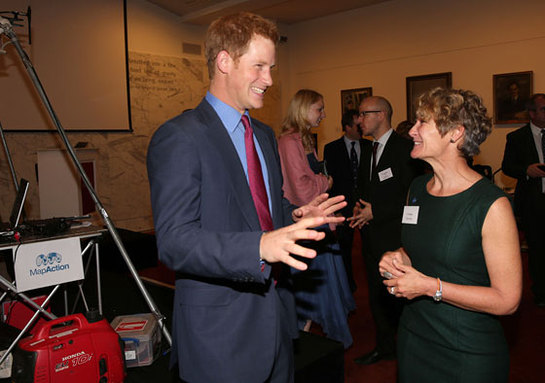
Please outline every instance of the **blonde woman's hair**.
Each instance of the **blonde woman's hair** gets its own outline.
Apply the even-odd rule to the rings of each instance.
[[[293,97],[289,104],[287,114],[282,124],[281,135],[295,132],[301,135],[303,145],[306,152],[312,152],[314,149],[314,139],[310,132],[310,123],[307,119],[309,109],[314,104],[324,99],[323,96],[319,93],[313,90],[307,89],[301,89]]]

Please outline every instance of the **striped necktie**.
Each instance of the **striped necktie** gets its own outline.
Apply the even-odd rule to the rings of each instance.
[[[358,163],[358,161],[357,154],[355,148],[356,141],[352,141],[351,143],[350,158],[352,166],[352,170],[353,182],[354,185],[357,185]]]

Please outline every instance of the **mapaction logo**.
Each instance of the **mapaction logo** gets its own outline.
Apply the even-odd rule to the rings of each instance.
[[[43,275],[52,272],[56,272],[70,269],[70,264],[61,264],[62,260],[62,254],[55,252],[51,252],[46,255],[44,254],[39,254],[36,258],[36,268],[29,270],[31,276]]]

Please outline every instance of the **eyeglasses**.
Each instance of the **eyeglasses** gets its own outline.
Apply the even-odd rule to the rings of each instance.
[[[360,117],[365,118],[367,114],[374,113],[379,113],[383,111],[380,110],[372,110],[368,111],[361,111],[359,114]]]

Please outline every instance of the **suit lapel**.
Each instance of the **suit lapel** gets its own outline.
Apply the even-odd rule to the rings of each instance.
[[[381,154],[381,155],[377,164],[377,174],[380,170],[384,170],[384,165],[390,163],[390,155],[392,152],[392,147],[395,146],[394,140],[394,132],[392,132],[385,145]]]
[[[278,166],[276,154],[274,152],[274,143],[271,142],[269,137],[261,125],[255,120],[252,121],[254,128],[254,133],[261,149],[266,163],[268,176],[270,197],[272,206],[270,206],[271,216],[273,220],[274,227],[279,227],[283,225],[276,213],[277,212],[281,211],[281,202],[279,198],[275,198],[276,196],[273,190],[279,190],[283,187],[281,184],[282,180],[277,178],[275,170]]]
[[[370,141],[368,145],[362,145],[362,149],[359,168],[360,169],[359,176],[362,179],[358,179],[358,183],[365,185],[369,184],[370,180],[370,172],[372,153],[372,144]],[[364,187],[363,190],[367,190],[367,187]]]
[[[386,143],[378,163],[377,166],[377,171],[383,170],[389,166],[387,165],[393,163],[393,158],[396,154],[396,149],[398,146],[398,137],[399,137],[395,131],[392,132]]]
[[[339,153],[343,159],[343,162],[347,165],[351,165],[350,155],[348,151],[343,137],[341,137],[338,141]],[[361,153],[360,151],[360,155],[361,157]]]
[[[527,148],[534,148],[528,152],[531,158],[529,162],[531,163],[535,163],[539,162],[539,154],[537,151],[536,146],[534,141],[534,137],[532,132],[530,124],[527,124],[526,127],[526,134],[525,134],[527,142],[524,147]]]
[[[233,190],[233,194],[249,226],[254,230],[260,230],[261,228],[258,217],[245,173],[235,148],[224,126],[213,108],[205,100],[199,105],[203,110],[204,125],[206,129],[210,130],[206,135],[213,147],[218,153],[223,163],[218,165],[218,169],[221,166],[226,168],[229,175],[230,186]]]

